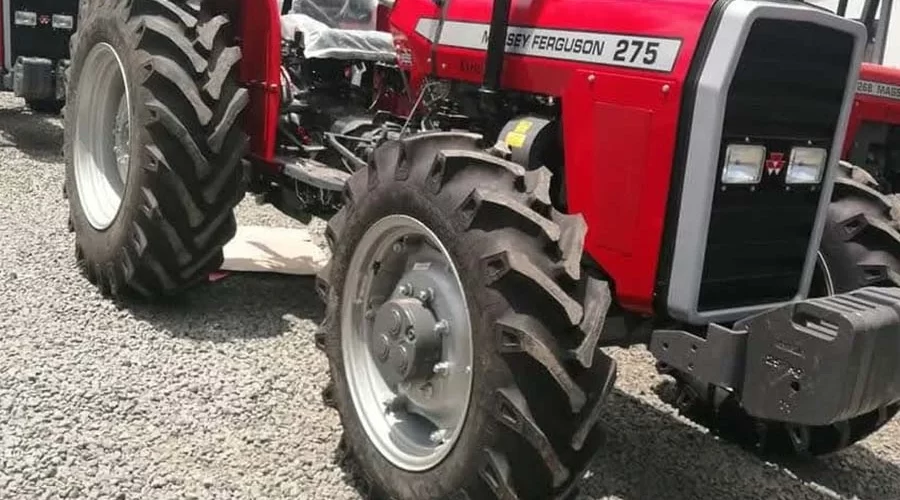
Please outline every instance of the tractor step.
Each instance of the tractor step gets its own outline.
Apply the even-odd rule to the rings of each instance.
[[[283,160],[284,169],[284,173],[291,178],[302,183],[318,188],[329,191],[335,191],[339,192],[343,190],[346,183],[350,177],[350,173],[330,167],[320,162],[311,159],[301,158],[299,159]]]
[[[705,337],[678,330],[657,330],[651,337],[650,350],[665,368],[673,368],[704,382],[735,391],[748,414],[758,418],[805,425],[827,425],[855,417],[900,400],[900,289],[869,287],[844,294],[787,304],[743,320],[728,328],[715,324],[708,327]]]

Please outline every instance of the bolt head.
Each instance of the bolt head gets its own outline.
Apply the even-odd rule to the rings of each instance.
[[[446,335],[449,331],[449,323],[445,320],[441,320],[435,324],[434,332],[439,335]]]
[[[426,304],[430,302],[433,299],[434,293],[433,289],[429,288],[418,291],[417,296],[418,300]]]
[[[406,333],[406,337],[410,342],[414,342],[416,338],[416,336],[415,329],[411,326],[407,329]]]
[[[413,288],[411,284],[407,283],[400,286],[399,290],[398,290],[401,295],[406,296],[411,296],[413,293]]]
[[[589,74],[587,78],[588,82],[589,82],[593,83],[596,79],[596,75],[592,74]]]
[[[450,366],[448,362],[440,362],[434,365],[433,370],[434,374],[441,376],[446,376],[449,372],[449,368]]]
[[[438,429],[430,434],[429,437],[430,441],[434,444],[442,444],[446,439],[447,433],[446,429]]]

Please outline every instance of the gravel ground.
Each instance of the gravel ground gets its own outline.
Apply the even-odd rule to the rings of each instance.
[[[171,307],[121,307],[101,298],[75,270],[71,236],[66,230],[66,208],[62,198],[61,125],[59,120],[30,114],[19,100],[0,93],[0,498],[286,498],[359,499],[350,474],[336,460],[340,429],[335,413],[321,405],[320,390],[326,379],[326,359],[313,347],[312,334],[322,312],[310,279],[236,275]],[[796,498],[900,499],[900,424],[896,421],[863,443],[828,459],[787,467],[765,463],[676,416],[657,400],[653,390],[660,382],[644,349],[616,352],[620,365],[619,384],[603,417],[611,430],[606,454],[600,456],[584,488],[584,499]],[[241,224],[296,225],[272,209],[245,202],[238,211]]]

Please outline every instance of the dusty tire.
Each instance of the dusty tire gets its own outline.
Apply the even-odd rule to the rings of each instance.
[[[54,99],[43,99],[41,100],[26,100],[26,104],[30,110],[36,113],[42,113],[54,115],[58,115],[64,107],[64,102]]]
[[[389,143],[376,150],[370,166],[355,173],[347,186],[345,207],[329,221],[327,236],[334,251],[331,263],[319,276],[320,291],[328,306],[320,340],[329,360],[332,383],[327,395],[340,413],[347,450],[370,487],[383,497],[399,500],[430,498],[547,498],[569,494],[603,441],[597,411],[615,381],[615,361],[595,349],[593,363],[581,364],[568,354],[583,342],[580,263],[585,226],[582,218],[561,214],[549,207],[549,172],[545,169],[530,172],[483,152],[476,136],[438,132]],[[448,455],[429,469],[415,472],[394,465],[374,444],[354,406],[343,355],[349,344],[342,340],[344,315],[353,301],[343,300],[352,260],[371,228],[386,215],[406,214],[425,225],[445,247],[459,277],[468,307],[473,353],[471,395],[463,426]]]
[[[820,249],[819,261],[810,296],[821,296],[847,292],[868,286],[900,286],[900,223],[896,200],[875,190],[875,182],[867,172],[842,162],[837,178]],[[670,373],[676,380],[673,390],[664,398],[688,416],[709,427],[720,435],[763,454],[783,457],[824,455],[839,451],[865,438],[885,425],[900,409],[900,403],[892,404],[856,418],[827,426],[791,426],[777,422],[763,422],[752,418],[741,409],[733,395],[709,385],[704,385],[681,373]]]
[[[864,171],[851,165],[842,163],[830,206],[821,248],[824,266],[820,266],[820,275],[827,274],[833,284],[834,293],[843,293],[867,286],[900,286],[900,205],[894,195],[885,195],[878,192],[874,180]]]
[[[202,281],[222,264],[222,246],[232,238],[236,229],[233,209],[243,196],[246,183],[242,161],[249,140],[241,129],[243,112],[248,102],[248,92],[237,84],[239,53],[227,16],[193,8],[194,2],[162,0],[98,0],[81,12],[82,21],[71,41],[72,63],[70,67],[66,118],[66,191],[70,204],[70,225],[76,234],[76,258],[85,276],[105,293],[120,296],[156,297],[174,294]],[[103,117],[89,103],[99,101],[98,109],[106,109],[92,91],[91,82],[109,82],[108,87],[123,94],[114,117]],[[126,83],[116,86],[114,76],[92,77],[84,68],[85,63],[100,67],[107,60],[117,61],[119,79]],[[122,200],[116,210],[96,202],[102,189],[95,186],[108,186]],[[95,127],[94,133],[126,137],[128,141],[116,142],[120,155],[89,133]],[[108,166],[91,170],[110,155],[120,169],[118,182]],[[121,115],[128,118],[126,125],[116,126]],[[109,124],[110,130],[88,125]]]

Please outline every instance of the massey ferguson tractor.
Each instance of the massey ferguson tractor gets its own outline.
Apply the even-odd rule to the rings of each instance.
[[[315,283],[327,307],[317,342],[327,355],[332,382],[328,398],[340,414],[347,450],[377,496],[398,499],[564,498],[575,489],[594,456],[604,452],[600,417],[616,376],[616,363],[602,348],[645,344],[680,388],[676,404],[706,413],[710,426],[765,453],[816,455],[838,451],[876,431],[897,412],[900,392],[900,289],[889,286],[898,264],[892,214],[838,164],[867,37],[864,25],[798,2],[749,0],[563,0],[553,3],[504,0],[395,0],[298,0],[287,7],[272,0],[92,0],[83,7],[72,47],[66,114],[66,186],[77,261],[85,276],[105,294],[118,299],[171,296],[203,282],[222,264],[222,246],[235,235],[234,207],[248,192],[295,218],[327,217],[332,258]]]
[[[69,60],[69,38],[76,27],[78,0],[53,1],[49,0],[0,0],[0,90],[13,91],[17,97],[24,98],[31,109],[40,112],[58,113],[63,107],[65,95],[65,75]]]
[[[842,153],[845,159],[865,170],[872,177],[865,182],[872,188],[886,195],[900,193],[900,121],[900,68],[882,65],[885,53],[887,35],[894,22],[892,0],[863,0],[860,10],[860,21],[866,25],[869,36],[870,46],[861,69],[855,100]],[[846,0],[835,10],[838,15],[846,16],[848,6]],[[885,199],[899,207],[896,196],[889,196]],[[875,19],[880,7],[880,19]],[[900,275],[896,279],[900,285]]]

